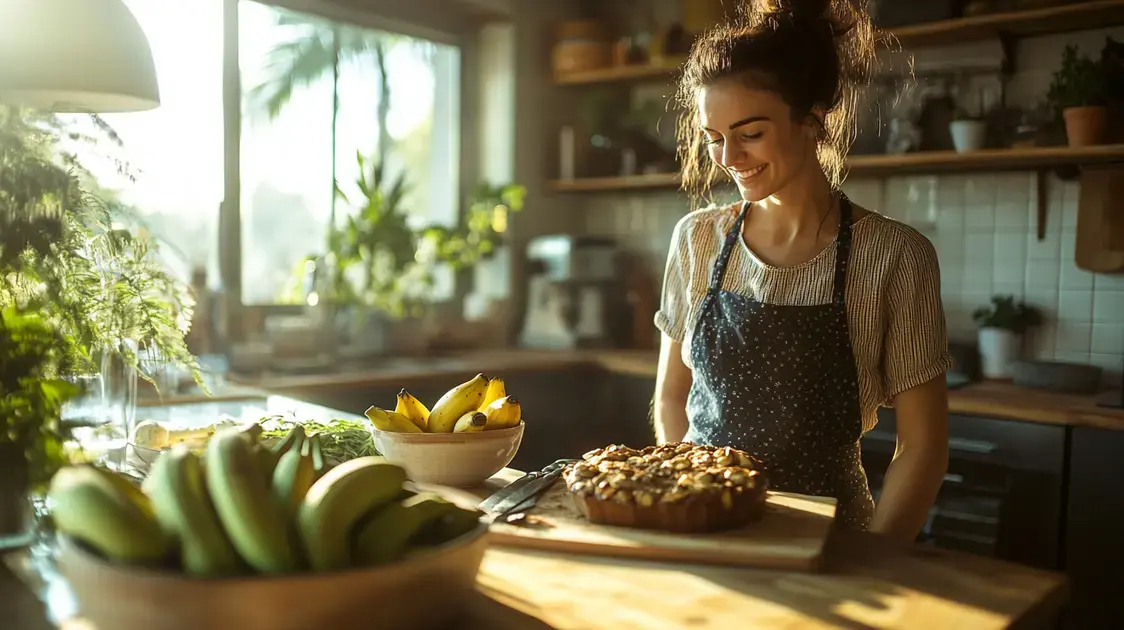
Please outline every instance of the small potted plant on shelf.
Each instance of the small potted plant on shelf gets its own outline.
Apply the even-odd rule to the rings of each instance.
[[[1022,301],[1018,301],[1011,295],[998,295],[993,297],[989,306],[981,307],[973,313],[973,319],[979,326],[978,339],[982,373],[985,378],[1003,379],[1012,377],[1013,367],[1019,356],[1023,335],[1027,330],[1040,324],[1041,317],[1039,312]]]
[[[1061,115],[1064,121],[1069,147],[1080,147],[1102,144],[1107,140],[1108,120],[1108,107],[1111,91],[1107,64],[1102,59],[1095,60],[1078,52],[1076,45],[1067,45],[1063,53],[1061,67],[1055,72],[1047,94],[1049,102]]]
[[[985,148],[987,140],[988,127],[985,117],[985,109],[982,90],[977,94],[978,101],[975,115],[971,113],[963,106],[957,107],[955,117],[949,124],[949,129],[955,150],[959,153],[975,151]]]

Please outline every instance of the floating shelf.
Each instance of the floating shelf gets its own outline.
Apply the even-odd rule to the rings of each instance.
[[[1124,24],[1124,0],[1089,0],[1072,4],[998,13],[930,22],[890,29],[889,33],[894,36],[903,47],[920,47],[953,44],[990,39],[1002,36],[1024,37],[1108,27]],[[556,85],[576,85],[636,81],[651,79],[670,78],[677,66],[674,62],[665,64],[621,66],[559,76],[555,78]]]
[[[928,173],[983,172],[1048,169],[1058,167],[1103,164],[1124,164],[1124,143],[1080,148],[1060,147],[1044,147],[1009,149],[991,149],[962,153],[952,151],[922,152],[897,155],[854,156],[848,162],[848,175],[852,177]],[[554,192],[591,192],[673,188],[679,186],[679,175],[674,173],[665,173],[625,177],[605,177],[550,181],[547,188]]]

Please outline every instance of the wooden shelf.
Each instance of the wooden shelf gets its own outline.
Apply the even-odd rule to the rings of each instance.
[[[555,77],[555,85],[582,85],[636,81],[648,79],[670,79],[677,67],[677,63],[666,62],[661,64],[647,65],[634,65],[618,66],[583,72],[572,73]]]
[[[1108,27],[1124,24],[1124,0],[1088,0],[1078,3],[1034,9],[998,13],[930,22],[890,29],[889,34],[893,35],[903,47],[921,47],[953,44],[990,39],[1002,36],[1024,37]],[[579,85],[657,79],[669,79],[678,65],[670,63],[650,65],[620,66],[555,77],[556,85]]]
[[[1002,35],[1024,37],[1108,27],[1124,22],[1124,0],[1090,0],[1072,4],[967,17],[919,24],[891,29],[890,33],[904,46],[918,47],[951,44],[995,38]]]
[[[848,162],[848,173],[851,177],[927,173],[988,172],[1043,169],[1059,167],[1104,164],[1124,164],[1124,143],[1081,148],[1057,147],[1040,147],[1020,149],[989,149],[966,153],[949,151],[912,153],[901,155],[884,155],[854,156]],[[605,177],[550,181],[547,188],[553,192],[600,192],[673,188],[679,185],[678,173],[665,173],[627,177]]]

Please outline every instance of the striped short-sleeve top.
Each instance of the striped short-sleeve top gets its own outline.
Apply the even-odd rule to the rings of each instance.
[[[877,408],[890,405],[897,394],[945,374],[952,362],[947,345],[947,329],[941,300],[938,258],[931,242],[914,228],[870,211],[853,223],[852,249],[845,290],[850,336],[857,366],[864,432],[877,423]],[[711,273],[727,232],[735,221],[741,204],[730,206],[712,206],[688,214],[677,224],[669,251],[660,309],[655,316],[655,324],[663,333],[682,343],[682,358],[690,369],[690,341],[701,303],[708,290]],[[721,289],[752,297],[760,302],[784,305],[817,305],[831,302],[836,243],[831,244],[808,262],[789,267],[775,267],[761,261],[739,237],[728,264]]]

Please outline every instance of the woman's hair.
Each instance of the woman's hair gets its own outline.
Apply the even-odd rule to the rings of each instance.
[[[816,109],[827,113],[821,123],[817,157],[833,187],[841,185],[846,154],[855,134],[855,117],[860,89],[870,79],[876,56],[875,32],[863,0],[746,0],[732,19],[707,31],[696,40],[683,67],[675,100],[684,113],[678,121],[679,151],[684,189],[697,198],[708,199],[709,184],[719,176],[720,168],[709,158],[701,132],[697,99],[698,91],[725,79],[737,80],[752,88],[773,91],[790,107],[795,120],[805,121]]]

